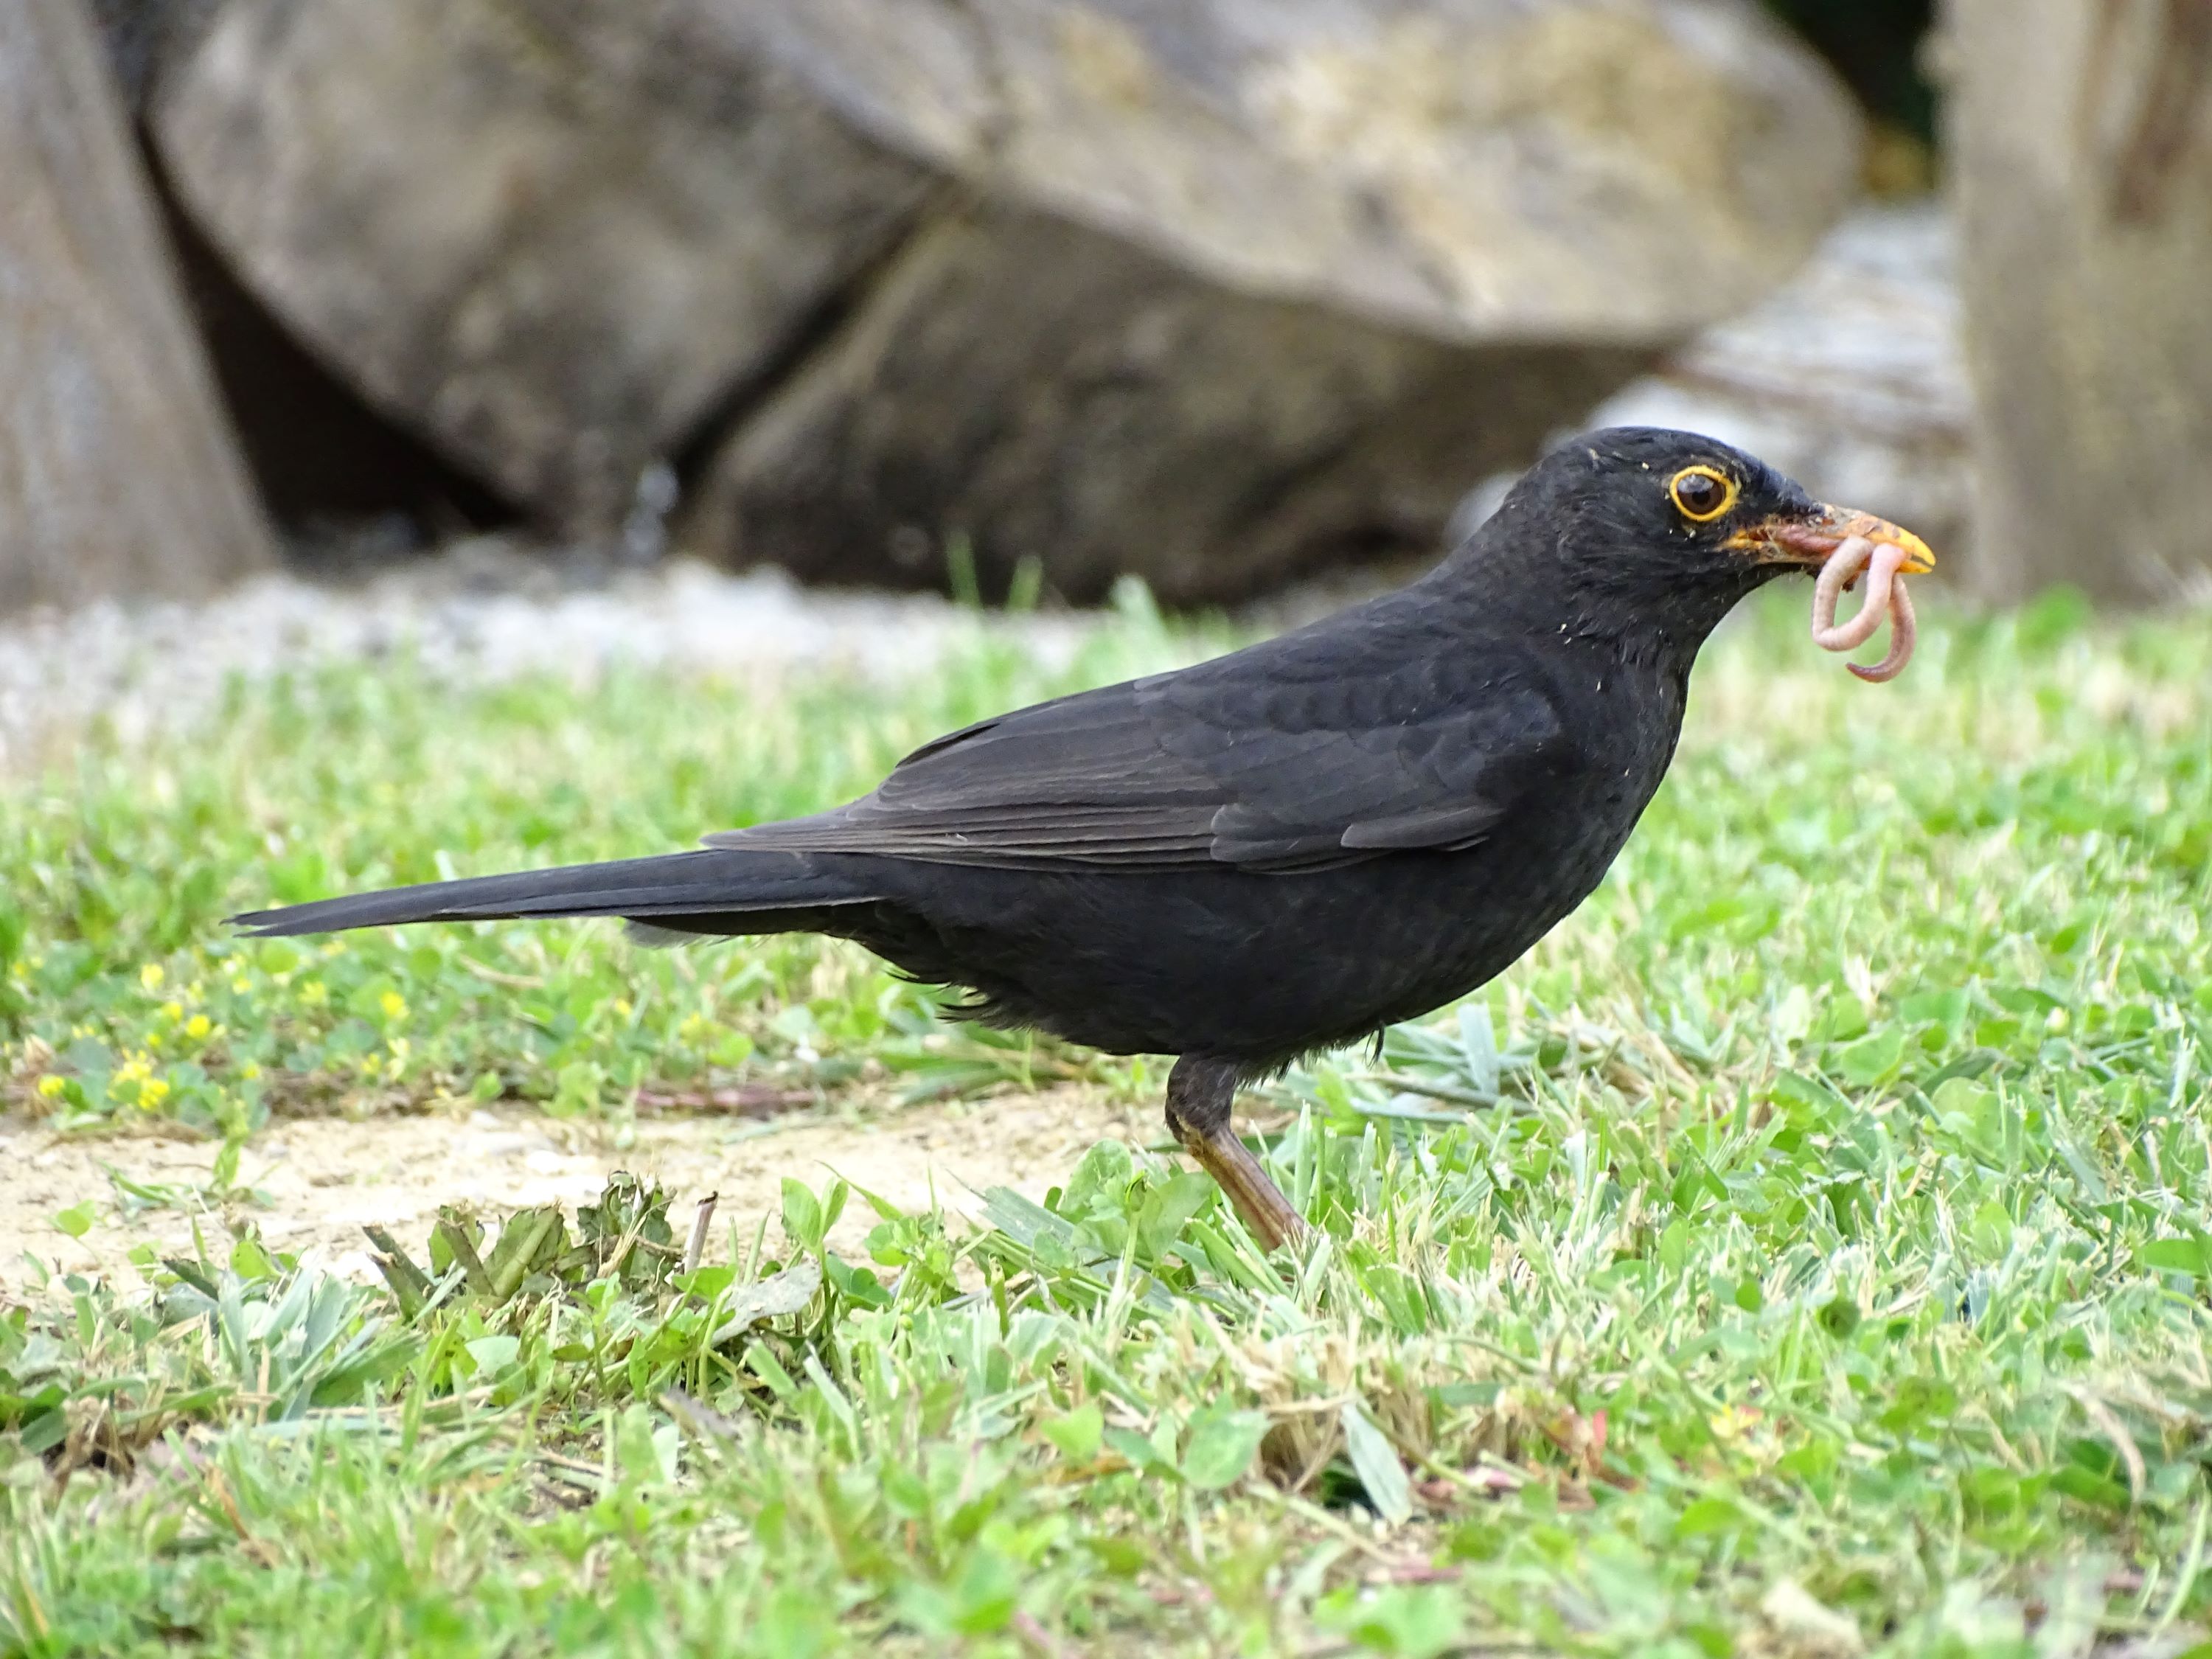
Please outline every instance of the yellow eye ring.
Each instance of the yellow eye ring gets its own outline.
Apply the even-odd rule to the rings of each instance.
[[[1735,506],[1740,492],[1736,483],[1716,468],[1698,464],[1681,470],[1669,480],[1668,495],[1677,510],[1693,523],[1705,524],[1718,519]]]

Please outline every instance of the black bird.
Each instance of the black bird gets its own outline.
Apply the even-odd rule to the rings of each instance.
[[[1678,431],[1624,428],[1592,433],[1548,454],[1459,550],[1411,586],[1291,633],[1187,669],[1069,696],[988,720],[917,749],[871,794],[823,814],[708,836],[703,850],[410,887],[240,916],[259,935],[302,934],[393,923],[617,915],[661,934],[723,936],[811,931],[854,939],[917,980],[967,987],[974,1015],[997,1025],[1036,1027],[1109,1052],[1176,1054],[1165,1095],[1168,1126],[1271,1247],[1301,1231],[1302,1220],[1231,1127],[1236,1089],[1310,1052],[1351,1043],[1477,988],[1517,958],[1595,887],[1656,789],[1675,749],[1695,653],[1735,603],[1781,573],[1814,568],[1850,533],[1909,547],[1913,571],[1933,567],[1924,544],[1881,520],[1815,503],[1796,484],[1735,448]]]

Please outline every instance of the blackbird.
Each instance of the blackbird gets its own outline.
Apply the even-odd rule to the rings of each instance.
[[[1303,1221],[1231,1127],[1236,1090],[1310,1053],[1353,1042],[1475,989],[1516,960],[1595,889],[1657,787],[1675,750],[1694,656],[1736,602],[1783,572],[1815,570],[1847,539],[1904,548],[1903,572],[1933,567],[1924,543],[1872,516],[1822,505],[1759,460],[1705,436],[1618,428],[1583,435],[1541,459],[1465,544],[1413,584],[1292,632],[1194,666],[1059,698],[981,721],[920,747],[868,795],[824,813],[707,836],[702,850],[406,887],[239,916],[256,935],[293,935],[398,923],[614,915],[663,937],[816,932],[855,939],[916,980],[966,988],[966,1012],[996,1025],[1036,1027],[1111,1053],[1171,1054],[1166,1121],[1270,1249],[1302,1231]]]

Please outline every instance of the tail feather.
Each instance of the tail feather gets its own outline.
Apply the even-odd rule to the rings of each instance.
[[[398,888],[240,915],[230,920],[254,937],[283,937],[407,923],[536,918],[617,916],[669,924],[686,916],[735,925],[675,931],[753,932],[742,924],[752,917],[769,921],[780,911],[820,909],[871,902],[879,896],[809,855],[708,849],[605,863],[566,866]]]

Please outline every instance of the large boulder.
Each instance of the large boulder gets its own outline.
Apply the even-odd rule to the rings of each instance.
[[[8,0],[0,6],[0,611],[36,603],[73,604],[106,595],[194,595],[273,561],[273,550],[218,400],[208,363],[185,310],[154,204],[93,25],[79,0]]]
[[[772,367],[833,295],[895,234],[929,187],[926,172],[866,141],[774,65],[719,51],[682,4],[574,5],[572,0],[374,0],[374,4],[231,0],[190,57],[164,70],[151,119],[176,197],[246,282],[317,352],[387,414],[431,437],[500,490],[562,528],[600,532],[621,517],[642,467],[681,441],[732,387]]]
[[[946,540],[964,534],[988,570],[1035,555],[1062,591],[1082,594],[1133,568],[1177,597],[1228,596],[1322,559],[1425,544],[1469,478],[1517,455],[1665,346],[1758,296],[1808,252],[1853,186],[1857,124],[1834,79],[1747,0],[389,0],[374,6],[232,0],[193,55],[166,72],[154,122],[181,199],[257,290],[383,406],[461,454],[513,497],[575,527],[609,524],[644,461],[680,453],[699,481],[686,532],[702,551],[855,577],[938,569]]]
[[[1152,247],[1182,269],[1246,294],[1312,301],[1433,337],[1658,343],[1741,307],[1790,270],[1840,209],[1857,175],[1858,124],[1840,82],[1747,0],[700,0],[736,55],[785,64],[856,125],[984,189]]]

